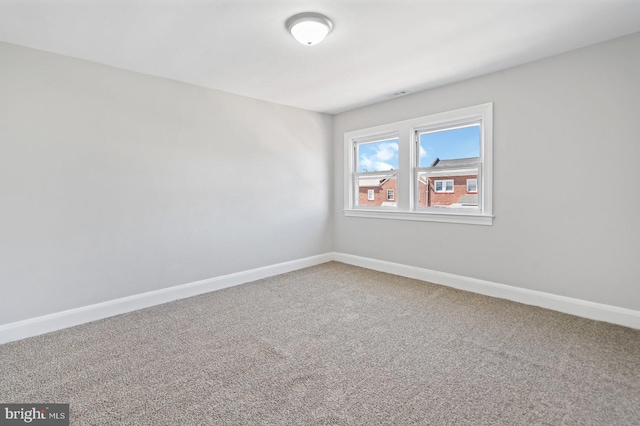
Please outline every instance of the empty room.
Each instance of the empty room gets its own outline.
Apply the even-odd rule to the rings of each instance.
[[[640,3],[636,0],[392,0],[95,0],[0,0],[0,425],[76,425],[640,425]]]

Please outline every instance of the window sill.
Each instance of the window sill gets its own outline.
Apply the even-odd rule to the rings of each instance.
[[[344,215],[348,217],[360,217],[382,219],[388,219],[432,222],[451,223],[482,225],[486,225],[491,226],[493,221],[493,215],[455,213],[413,212],[405,212],[389,210],[344,209]]]

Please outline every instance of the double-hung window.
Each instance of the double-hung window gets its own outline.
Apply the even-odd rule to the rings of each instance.
[[[352,180],[353,194],[353,206],[358,207],[385,209],[396,208],[395,192],[397,183],[398,157],[398,137],[392,133],[385,135],[376,135],[372,137],[365,137],[354,140],[351,146],[353,150],[353,173],[349,176]],[[375,193],[381,194],[376,198]]]
[[[350,216],[492,225],[492,103],[485,104],[345,133],[345,215]]]

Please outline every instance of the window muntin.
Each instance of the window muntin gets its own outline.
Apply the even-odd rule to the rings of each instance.
[[[492,113],[493,105],[489,103],[354,131],[345,132],[345,196],[345,216],[492,225]],[[428,203],[428,186],[433,185],[435,180],[453,180],[453,192],[437,193],[432,189],[431,194],[461,197],[456,200]],[[366,205],[368,192],[365,184],[370,184],[373,178],[379,179],[375,183],[376,206]],[[373,142],[397,142],[397,158],[393,148],[391,155]],[[381,160],[386,156],[397,160],[397,165],[383,166],[369,160],[374,159]],[[447,147],[444,139],[458,139],[459,143],[455,151],[452,146]],[[386,201],[387,189],[394,189],[394,201]],[[467,192],[467,180],[471,181],[468,188],[472,190],[474,179],[476,192]],[[463,140],[463,134],[474,136]],[[369,154],[364,150],[363,146],[369,150]],[[433,164],[437,157],[439,163]]]

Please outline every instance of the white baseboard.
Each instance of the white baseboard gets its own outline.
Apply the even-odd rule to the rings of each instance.
[[[582,317],[640,329],[640,311],[633,310],[505,285],[463,276],[342,253],[327,253],[319,255],[254,269],[185,284],[55,313],[7,324],[0,325],[0,344],[22,339],[157,305],[229,287],[328,262],[332,260],[361,267],[420,280],[490,296],[545,308]]]
[[[543,292],[520,288],[478,279],[390,262],[341,253],[334,253],[334,260],[344,263],[401,276],[416,279],[485,295],[509,300],[529,305],[537,306],[590,319],[626,326],[636,329],[640,329],[640,311],[633,310]]]
[[[328,262],[333,260],[333,253],[328,253],[305,258],[203,280],[108,301],[11,323],[0,326],[0,344],[22,339],[117,315],[225,288]]]

